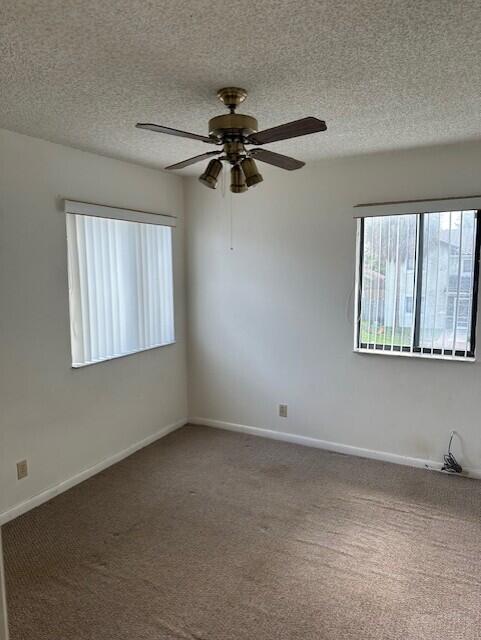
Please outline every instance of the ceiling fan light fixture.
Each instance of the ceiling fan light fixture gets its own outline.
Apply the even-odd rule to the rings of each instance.
[[[216,189],[217,185],[217,179],[222,169],[222,163],[218,159],[214,159],[209,162],[204,173],[199,177],[199,181],[207,187],[212,189]]]
[[[251,187],[256,185],[263,181],[263,177],[259,172],[257,166],[255,162],[252,158],[248,157],[242,160],[241,165],[242,170],[245,176],[247,186]]]
[[[231,184],[230,188],[233,193],[242,193],[248,190],[244,173],[240,165],[237,164],[232,167],[231,172]]]

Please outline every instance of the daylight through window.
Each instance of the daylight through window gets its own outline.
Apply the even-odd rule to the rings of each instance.
[[[474,210],[370,217],[358,220],[358,302],[356,310],[356,349],[369,351],[467,358],[474,358],[479,252],[478,212]]]

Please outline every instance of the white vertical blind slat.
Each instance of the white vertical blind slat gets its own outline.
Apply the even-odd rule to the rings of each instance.
[[[373,270],[371,265],[369,274],[365,273],[368,277],[368,287],[369,291],[368,304],[368,314],[367,329],[368,335],[367,344],[367,348],[370,348],[370,336],[372,324],[372,302],[373,280]],[[371,262],[373,262],[373,258],[374,242],[375,237],[374,233],[375,225],[375,219],[371,219],[365,223],[369,225],[371,233],[370,244]],[[363,280],[366,281],[367,277]]]
[[[413,256],[413,302],[412,327],[410,345],[410,354],[413,354],[415,347],[415,336],[416,330],[415,328],[416,318],[418,314],[419,298],[418,294],[419,284],[419,274],[421,270],[419,268],[419,257],[421,250],[422,239],[421,234],[421,221],[420,216],[416,216],[416,241]],[[419,311],[419,317],[420,315],[420,309]]]
[[[425,338],[426,316],[426,312],[428,307],[427,300],[429,291],[428,286],[430,271],[429,267],[430,265],[428,258],[430,242],[430,217],[425,217],[424,232],[423,263],[421,271],[422,271],[422,285],[421,306],[423,310],[423,317],[420,329],[420,344],[424,345]]]
[[[446,326],[446,321],[448,310],[448,302],[450,296],[446,295],[444,318],[443,334],[442,339],[442,354],[445,355],[445,340],[447,327]],[[451,244],[452,228],[452,213],[450,210],[449,214],[448,241],[448,247],[450,248]],[[450,272],[450,263],[451,253],[448,249],[447,262],[447,279],[449,284]]]
[[[162,249],[159,253],[159,273],[161,274],[159,292],[161,299],[161,304],[166,305],[169,309],[169,315],[170,313],[170,299],[168,289],[168,285],[166,269],[166,260],[170,259],[169,253],[168,236],[164,235],[163,237],[159,237],[159,243]],[[164,322],[161,328],[163,339],[169,340],[168,329],[168,325]]]
[[[148,286],[149,308],[149,345],[155,344],[156,340],[155,321],[155,309],[154,304],[156,284],[154,282],[154,259],[152,243],[152,234],[145,233],[145,253],[147,257],[147,278]],[[155,274],[157,283],[158,285],[158,274]]]
[[[161,317],[160,313],[161,305],[160,299],[162,282],[161,280],[162,276],[160,268],[160,250],[159,241],[160,235],[157,229],[151,236],[153,257],[153,268],[156,273],[159,274],[159,280],[153,291],[154,295],[154,317]],[[156,324],[156,336],[155,338],[157,342],[162,340],[162,322]]]
[[[454,314],[453,333],[452,353],[454,356],[456,349],[457,326],[458,322],[459,302],[460,296],[461,274],[462,259],[463,233],[464,212],[460,212],[460,217],[461,215],[460,222],[459,245],[458,250],[458,261],[457,282],[456,297]]]
[[[96,298],[97,326],[99,346],[98,347],[97,359],[102,359],[107,352],[106,340],[107,342],[105,318],[103,305],[104,279],[102,259],[101,240],[101,228],[102,221],[92,232],[95,260],[93,279],[95,280]],[[91,222],[92,227],[95,225]]]
[[[126,321],[126,317],[124,312],[126,292],[125,290],[126,286],[125,279],[122,268],[122,257],[124,249],[124,244],[123,231],[121,226],[117,224],[115,227],[115,267],[117,275],[117,293],[119,328],[119,355],[128,351],[128,341]]]
[[[120,324],[118,300],[118,279],[117,268],[116,245],[116,229],[117,225],[113,224],[108,237],[109,257],[110,279],[111,305],[112,333],[112,352],[115,356],[120,353]]]
[[[146,303],[144,289],[143,264],[141,246],[141,227],[138,227],[135,235],[136,251],[135,255],[136,259],[136,271],[138,287],[137,288],[137,307],[139,346],[144,349],[146,344],[145,311],[145,307]]]
[[[99,351],[99,333],[97,317],[97,299],[95,269],[95,258],[94,241],[92,232],[91,219],[84,218],[85,241],[85,245],[78,248],[85,254],[85,264],[87,275],[87,286],[89,293],[90,304],[89,307],[89,322],[91,337],[91,361],[95,360]],[[83,306],[83,299],[81,303]]]
[[[376,312],[374,331],[374,347],[375,349],[378,342],[379,313],[379,302],[381,290],[381,277],[378,275],[377,280]],[[381,273],[382,253],[382,233],[383,227],[382,222],[382,218],[378,218],[378,231],[379,235],[378,258],[378,274]]]
[[[412,266],[412,307],[410,333],[411,331],[409,344],[410,350],[412,353],[414,343],[415,323],[416,301],[416,254],[419,228],[418,221],[418,216],[410,218],[410,221],[414,226],[413,232],[414,240],[413,246],[408,239],[410,251],[408,253],[409,258],[408,262],[408,266]]]
[[[471,340],[472,316],[473,294],[473,287],[475,264],[476,242],[477,227],[478,221],[476,216],[473,211],[473,230],[472,235],[471,258],[471,265],[469,287],[468,308],[469,312],[468,317],[467,330],[464,355],[467,356],[468,349],[472,349]]]
[[[388,229],[387,252],[387,256],[385,266],[385,277],[387,282],[388,275],[390,275],[388,271],[390,269],[391,239],[391,218],[389,218],[388,223]],[[390,326],[390,320],[392,316],[392,309],[391,311],[391,315],[389,315],[389,308],[387,308],[387,301],[385,298],[384,303],[385,312],[384,321],[384,326]],[[384,339],[382,347],[384,351],[386,347],[386,339]],[[384,293],[386,296],[386,281],[385,284],[384,289]],[[392,325],[392,319],[391,321],[391,327]]]
[[[431,336],[431,350],[433,350],[435,345],[435,336],[437,325],[437,308],[438,298],[439,276],[440,243],[441,225],[441,214],[440,213],[436,214],[431,214],[437,217],[438,222],[437,231],[437,247],[436,254],[435,287],[435,299],[433,311],[432,333]]]
[[[69,297],[71,320],[71,328],[72,334],[76,336],[74,359],[82,359],[87,352],[88,344],[84,344],[85,340],[84,327],[86,323],[85,312],[88,308],[88,298],[86,298],[86,304],[83,309],[74,293],[78,290],[85,290],[85,271],[83,261],[79,255],[78,250],[77,242],[70,242],[68,247],[69,287]],[[75,238],[79,232],[75,219],[67,217],[67,236]],[[73,268],[78,264],[80,268]]]
[[[76,243],[68,243],[68,271],[69,297],[71,328],[72,333],[77,336],[76,353],[76,357],[83,357],[84,348],[83,343],[82,318],[82,310],[76,300],[75,291],[80,288],[80,276],[79,269],[72,270],[71,266],[78,263],[78,255]],[[75,220],[67,218],[66,225],[67,233],[67,237],[75,237],[77,232],[75,225]]]
[[[164,235],[165,249],[162,253],[164,260],[163,270],[165,286],[164,299],[164,303],[168,310],[168,314],[166,318],[165,326],[166,330],[166,341],[173,341],[175,336],[174,327],[174,296],[173,263],[172,229],[166,229]]]
[[[394,338],[396,329],[396,325],[397,319],[396,308],[398,296],[399,265],[399,251],[400,247],[399,243],[400,229],[400,217],[397,217],[396,244],[396,256],[394,274],[395,281],[394,284],[393,315],[391,335],[391,350],[393,349],[394,343]]]
[[[150,244],[150,238],[148,234],[144,232],[144,242],[143,253],[145,257],[145,264],[146,288],[148,302],[147,311],[148,342],[148,346],[154,343],[153,310],[153,287],[151,267],[152,258]]]
[[[101,265],[102,271],[102,314],[105,322],[106,332],[105,343],[106,353],[113,353],[113,342],[112,337],[114,330],[114,322],[112,316],[111,272],[110,257],[108,245],[108,239],[109,231],[105,219],[100,226],[100,243],[102,263]]]
[[[409,264],[409,247],[408,243],[409,241],[410,219],[408,219],[407,224],[403,226],[404,237],[401,242],[404,247],[405,247],[404,254],[401,259],[401,265],[404,260],[404,273],[401,273],[399,286],[400,290],[400,295],[407,297],[407,276]],[[405,309],[403,309],[403,320],[400,327],[400,347],[403,351],[404,343],[404,336],[406,320],[405,317]],[[400,280],[402,275],[402,281]]]

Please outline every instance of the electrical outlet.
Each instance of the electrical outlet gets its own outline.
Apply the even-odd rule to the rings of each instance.
[[[279,415],[280,417],[287,418],[288,412],[288,405],[286,404],[279,404]]]
[[[27,477],[28,475],[28,465],[27,460],[24,460],[17,462],[17,479],[20,480]]]

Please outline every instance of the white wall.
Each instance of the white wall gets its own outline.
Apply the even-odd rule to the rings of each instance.
[[[6,596],[5,587],[4,572],[3,561],[2,540],[1,527],[0,530],[0,640],[8,640],[8,630],[7,615]]]
[[[0,517],[13,507],[51,487],[61,483],[187,416],[186,380],[183,194],[182,179],[167,174],[0,130]],[[75,370],[71,368],[69,325],[65,218],[61,199],[66,198],[178,215],[178,227],[174,232],[176,344]],[[17,482],[15,462],[28,458],[29,478]]]
[[[481,144],[467,144],[316,162],[298,172],[288,173],[261,165],[265,181],[254,190],[232,197],[234,250],[229,250],[229,193],[226,199],[189,178],[186,193],[189,327],[189,395],[190,415],[203,421],[220,421],[288,432],[347,445],[418,458],[439,460],[446,447],[449,430],[454,427],[461,432],[464,444],[461,459],[472,468],[481,468],[481,430],[478,423],[481,410],[481,361],[474,364],[358,354],[353,352],[352,298],[355,263],[355,229],[352,206],[357,203],[480,194]],[[277,417],[277,404],[289,403],[289,418]],[[271,147],[282,152],[281,144]]]

